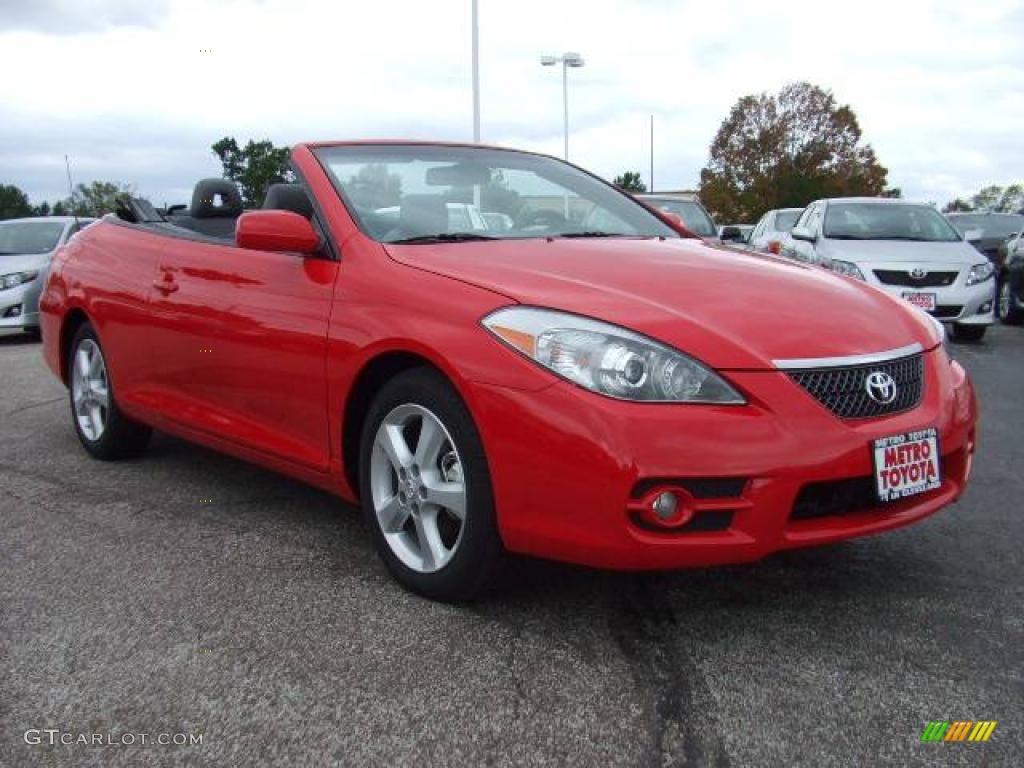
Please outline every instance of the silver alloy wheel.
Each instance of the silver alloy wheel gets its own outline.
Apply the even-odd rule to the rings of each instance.
[[[72,397],[75,415],[81,432],[91,442],[98,441],[104,432],[109,413],[110,398],[108,377],[101,350],[94,340],[86,338],[81,341],[75,352],[72,369]]]
[[[1009,317],[1011,302],[1011,293],[1009,280],[1005,280],[1001,286],[998,299],[998,316],[1002,321]]]
[[[420,573],[434,573],[448,564],[461,542],[467,507],[467,494],[461,459],[448,431],[436,415],[420,405],[404,404],[393,409],[381,423],[375,436],[370,462],[370,489],[378,523],[390,548],[403,564]]]

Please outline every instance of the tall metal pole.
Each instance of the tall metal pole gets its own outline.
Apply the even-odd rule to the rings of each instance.
[[[654,180],[654,117],[652,113],[650,117],[650,173],[649,177],[650,185],[650,192],[655,193]]]
[[[473,142],[480,143],[480,101],[479,78],[479,33],[478,0],[472,0],[472,79],[473,101]]]
[[[564,118],[564,159],[568,162],[569,154],[569,115],[567,89],[567,75],[568,63],[563,59],[562,63],[563,69],[563,96]]]

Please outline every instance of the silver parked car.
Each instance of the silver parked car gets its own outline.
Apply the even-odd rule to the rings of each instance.
[[[995,285],[993,264],[965,241],[945,218],[931,205],[887,198],[837,198],[813,202],[804,211],[782,246],[782,254],[799,260],[822,264],[841,274],[862,280],[904,299],[945,323],[952,324],[954,339],[980,340],[994,320]]]
[[[755,226],[749,240],[749,245],[752,250],[779,254],[786,234],[790,232],[804,208],[769,209],[761,218]]]
[[[40,217],[0,220],[0,329],[14,328],[36,333],[39,327],[38,302],[54,251],[69,240],[75,233],[96,220],[89,218],[59,217]]]
[[[634,195],[647,204],[664,212],[678,216],[689,230],[704,239],[720,243],[717,226],[711,216],[694,194],[683,193],[655,193]]]

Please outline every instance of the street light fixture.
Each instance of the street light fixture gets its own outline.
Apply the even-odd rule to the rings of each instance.
[[[543,55],[540,60],[542,66],[554,66],[561,63],[563,67],[563,102],[564,124],[564,158],[568,161],[569,125],[569,119],[567,89],[567,71],[569,67],[579,68],[584,66],[584,60],[579,53],[567,52],[560,56]]]

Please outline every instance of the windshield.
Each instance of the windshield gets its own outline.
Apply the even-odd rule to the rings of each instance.
[[[686,227],[693,232],[703,237],[712,237],[717,236],[717,229],[712,219],[698,202],[691,200],[680,200],[669,198],[646,198],[646,202],[662,211],[678,215],[683,221]]]
[[[947,216],[954,227],[963,235],[972,230],[980,230],[983,238],[1005,238],[1020,232],[1024,227],[1024,215],[1010,214],[963,214]]]
[[[835,239],[864,240],[906,240],[936,242],[959,241],[960,237],[946,219],[933,208],[925,205],[898,204],[863,202],[849,203],[839,202],[828,204],[824,227],[824,237]]]
[[[21,255],[47,253],[55,249],[65,226],[63,222],[54,222],[41,219],[37,221],[0,221],[0,255],[17,254]]]
[[[422,145],[364,145],[320,148],[315,152],[363,230],[376,240],[387,243],[529,238],[533,237],[630,236],[675,238],[679,234],[629,197],[584,172],[555,159],[520,152],[472,147]]]
[[[776,215],[773,230],[780,232],[787,232],[791,231],[802,212],[802,209],[794,209],[792,210],[781,210]]]

